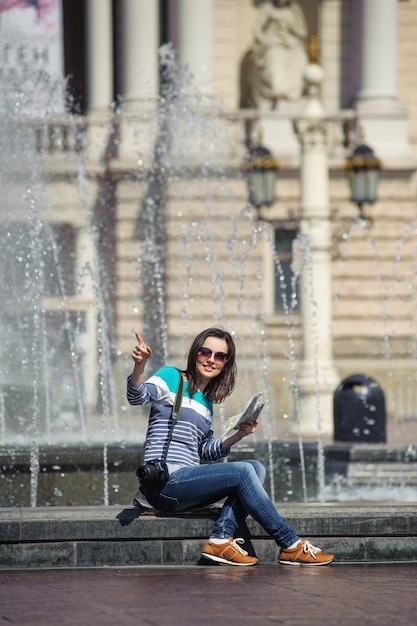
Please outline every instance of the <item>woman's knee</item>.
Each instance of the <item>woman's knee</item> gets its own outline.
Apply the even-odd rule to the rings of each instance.
[[[266,470],[263,464],[259,461],[250,459],[251,460],[247,460],[239,462],[245,469],[251,473],[254,471],[259,481],[263,484],[266,476]]]
[[[247,462],[251,464],[255,471],[260,481],[263,483],[265,479],[266,475],[266,469],[265,467],[260,461],[256,460],[249,460],[245,462]]]

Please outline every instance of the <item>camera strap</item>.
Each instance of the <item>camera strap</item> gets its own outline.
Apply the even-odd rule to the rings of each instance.
[[[169,446],[171,442],[174,428],[177,421],[180,415],[182,402],[183,391],[184,381],[181,372],[179,372],[180,377],[179,380],[175,398],[173,407],[172,408],[171,417],[172,421],[166,445],[163,457],[161,462],[166,462]]]

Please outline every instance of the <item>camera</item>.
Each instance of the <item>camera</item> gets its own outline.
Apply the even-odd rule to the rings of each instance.
[[[159,484],[167,481],[169,476],[169,472],[166,463],[157,459],[149,461],[142,465],[137,468],[136,475],[139,480],[141,485],[146,485]]]

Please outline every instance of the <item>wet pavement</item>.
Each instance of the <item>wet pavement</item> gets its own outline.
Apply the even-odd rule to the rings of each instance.
[[[417,624],[416,583],[417,563],[361,564],[335,564],[330,566],[310,567],[270,566],[266,565],[244,568],[221,566],[141,567],[133,569],[5,571],[0,571],[0,623],[17,625],[60,626],[154,625],[159,626],[254,625],[363,626],[377,624],[381,626],[405,626]]]

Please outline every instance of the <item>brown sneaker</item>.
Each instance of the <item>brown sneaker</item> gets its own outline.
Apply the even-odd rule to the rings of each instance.
[[[247,552],[240,547],[238,543],[244,543],[244,540],[240,538],[235,539],[231,538],[221,543],[214,543],[209,540],[206,543],[203,548],[202,556],[213,561],[229,565],[240,566],[248,566],[255,565],[258,561],[258,558],[249,556]]]
[[[295,548],[291,549],[281,549],[279,562],[282,564],[295,565],[306,565],[310,566],[321,565],[325,565],[331,563],[334,559],[334,555],[324,553],[318,548],[314,546],[307,540],[301,540]]]

